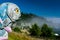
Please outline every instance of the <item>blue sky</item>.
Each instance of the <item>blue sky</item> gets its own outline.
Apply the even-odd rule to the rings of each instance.
[[[48,17],[59,17],[60,19],[60,1],[58,0],[0,0],[0,4],[6,2],[11,2],[16,4],[20,7],[21,11],[22,12],[31,13],[35,14],[39,16]]]

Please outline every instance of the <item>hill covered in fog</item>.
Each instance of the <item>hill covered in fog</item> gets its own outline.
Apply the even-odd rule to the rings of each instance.
[[[21,16],[14,25],[16,26],[23,27],[24,27],[24,28],[29,26],[30,28],[31,26],[32,25],[36,23],[39,27],[42,27],[43,24],[47,24],[48,26],[53,28],[55,32],[60,33],[60,23],[53,23],[52,19],[51,22],[49,18],[47,18],[35,15],[31,13],[23,13],[22,11]]]

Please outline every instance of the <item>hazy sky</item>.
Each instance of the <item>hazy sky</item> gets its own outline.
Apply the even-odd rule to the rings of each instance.
[[[48,17],[60,17],[60,1],[58,0],[0,0],[0,4],[6,2],[11,2],[17,4],[20,8],[22,12],[27,12],[25,13],[29,12],[27,13],[33,13],[39,16]]]

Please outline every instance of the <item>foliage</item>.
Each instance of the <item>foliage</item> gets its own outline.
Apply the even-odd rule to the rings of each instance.
[[[20,28],[16,27],[12,29],[14,30],[13,31],[17,32],[21,32]]]
[[[9,33],[9,37],[8,40],[37,40],[37,39],[26,35],[21,33],[13,32],[11,33]]]
[[[47,24],[43,24],[42,28],[41,29],[42,34],[40,34],[44,37],[51,37],[53,32],[52,28],[48,27],[48,25]]]
[[[40,36],[41,32],[40,28],[38,28],[40,27],[36,25],[38,24],[34,24],[33,26],[32,24],[32,29],[31,27],[29,31],[32,36]]]

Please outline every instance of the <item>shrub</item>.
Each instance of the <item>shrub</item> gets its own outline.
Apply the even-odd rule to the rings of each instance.
[[[48,27],[48,25],[47,24],[43,24],[42,28],[41,29],[42,34],[40,34],[44,37],[51,37],[53,32],[52,28]]]
[[[40,27],[36,25],[38,24],[34,24],[34,26],[33,24],[31,29],[30,27],[29,33],[30,31],[30,35],[35,36],[40,36],[41,32],[40,28],[38,28]]]
[[[21,32],[20,28],[16,27],[12,30],[16,32]]]

